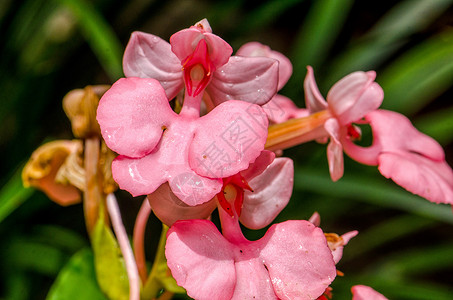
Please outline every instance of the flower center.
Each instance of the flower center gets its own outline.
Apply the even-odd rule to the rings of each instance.
[[[217,195],[218,200],[221,207],[232,217],[235,215],[240,216],[242,208],[244,196],[244,189],[248,190],[253,191],[250,187],[246,181],[240,174],[237,174],[223,179],[224,183],[221,191]]]
[[[201,93],[205,88],[209,82],[213,72],[215,68],[209,57],[208,46],[205,40],[201,39],[198,43],[193,53],[186,58],[183,64],[184,76],[185,81],[188,94],[194,97]]]

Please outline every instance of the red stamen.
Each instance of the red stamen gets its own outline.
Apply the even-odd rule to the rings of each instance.
[[[209,82],[211,77],[214,70],[214,66],[209,58],[208,47],[206,41],[202,38],[198,43],[193,53],[186,58],[183,64],[184,77],[186,84],[187,91],[190,96],[196,96],[203,91]],[[201,78],[196,77],[200,77],[199,71],[202,71]],[[191,71],[194,70],[194,73]],[[195,88],[195,91],[192,89]]]
[[[220,205],[230,216],[234,217],[234,212],[239,216],[240,216],[242,209],[244,197],[244,189],[251,191],[253,191],[244,178],[239,174],[237,174],[223,179],[223,186],[221,192],[217,194],[217,197]],[[228,199],[224,196],[227,192],[231,193],[231,188],[234,188],[235,192],[234,199]],[[227,185],[229,191],[226,191]],[[234,206],[234,211],[232,210],[233,208],[232,203]]]
[[[356,140],[361,138],[361,133],[356,129],[354,125],[353,126],[352,124],[348,126],[347,131],[348,136],[352,137],[353,140]]]

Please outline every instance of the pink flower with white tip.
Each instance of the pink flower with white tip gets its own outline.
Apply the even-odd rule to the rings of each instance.
[[[264,57],[249,57],[231,56],[232,49],[223,39],[213,34],[208,20],[204,19],[189,28],[179,31],[170,37],[170,44],[156,36],[141,32],[134,32],[127,46],[123,59],[123,67],[126,77],[156,78],[162,85],[169,100],[173,99],[184,87],[184,81],[189,95],[195,96],[204,91],[208,94],[204,100],[215,106],[229,100],[242,100],[261,105],[269,101],[277,90],[278,64],[276,60]]]
[[[322,98],[316,85],[311,67],[308,67],[308,72],[304,83],[307,107],[311,112],[328,111],[328,117],[323,126],[330,140],[327,151],[330,173],[333,180],[338,180],[343,174],[343,151],[353,159],[361,163],[369,165],[376,165],[383,176],[390,178],[396,183],[413,193],[422,196],[431,202],[453,204],[453,172],[450,166],[446,163],[443,149],[434,139],[417,131],[406,117],[395,112],[378,109],[383,99],[383,92],[381,87],[374,82],[375,72],[356,72],[347,76],[334,85],[327,95],[327,102]],[[360,137],[360,131],[353,124],[369,124],[373,133],[373,144],[369,147],[362,147],[355,144],[354,140]]]
[[[185,288],[189,296],[198,299],[315,299],[323,294],[326,289],[336,276],[336,271],[333,259],[322,230],[307,221],[289,221],[271,226],[262,239],[255,241],[249,241],[242,234],[236,214],[232,217],[219,206],[219,212],[222,224],[222,235],[211,221],[203,220],[189,220],[177,221],[170,229],[167,234],[166,255],[168,265],[177,283]]]
[[[207,115],[199,118],[199,113],[201,97],[187,97],[179,115],[171,109],[164,91],[159,82],[153,79],[131,78],[124,78],[117,81],[104,95],[100,101],[97,113],[97,117],[105,143],[114,151],[120,154],[112,164],[113,177],[120,187],[128,191],[134,196],[150,194],[167,181],[172,191],[181,201],[190,206],[202,204],[213,198],[222,188],[222,178],[233,175],[247,168],[259,155],[263,149],[266,138],[267,119],[259,106],[241,101],[228,101],[217,107]],[[249,113],[252,108],[253,114]]]
[[[324,128],[326,135],[330,140],[327,150],[330,174],[333,181],[336,181],[342,177],[344,171],[343,160],[343,147],[340,141],[342,134],[354,138],[360,137],[360,133],[353,125],[353,123],[359,121],[368,113],[378,108],[381,104],[383,100],[383,90],[378,84],[374,82],[376,75],[375,71],[363,72],[355,72],[350,74],[342,79],[333,86],[328,93],[326,102],[318,90],[312,69],[309,65],[307,74],[304,83],[306,102],[307,107],[310,113],[314,113],[325,110],[329,112],[330,116],[324,123]]]

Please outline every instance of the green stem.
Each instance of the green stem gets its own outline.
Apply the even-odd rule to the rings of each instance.
[[[162,230],[157,250],[154,262],[151,270],[147,280],[143,288],[142,293],[142,299],[154,299],[163,287],[161,283],[158,278],[158,268],[163,262],[166,266],[165,250],[166,238],[167,232],[169,228],[166,225],[162,224]]]

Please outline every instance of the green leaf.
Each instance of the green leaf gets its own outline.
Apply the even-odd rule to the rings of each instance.
[[[98,58],[103,67],[112,80],[116,80],[123,76],[122,67],[122,60],[123,48],[119,40],[110,26],[106,21],[95,9],[90,2],[82,0],[60,0],[58,1],[67,6],[74,14],[78,19],[78,23],[88,43]]]
[[[295,189],[311,191],[320,194],[332,196],[337,198],[341,197],[369,203],[383,207],[398,209],[404,211],[417,215],[448,223],[453,224],[453,216],[450,206],[441,204],[435,204],[402,189],[389,181],[386,182],[374,176],[362,176],[347,174],[337,182],[332,182],[326,173],[317,170],[306,168],[300,168],[295,170]]]
[[[354,247],[349,247],[341,261],[343,263],[348,260],[357,259],[357,255],[362,255],[379,247],[423,230],[438,224],[437,222],[431,219],[422,218],[418,216],[410,215],[402,215],[390,219],[386,219],[380,223],[370,228],[365,231],[361,231],[359,236],[353,240]]]
[[[13,268],[18,268],[24,270],[31,270],[43,274],[52,276],[56,275],[66,261],[67,257],[60,249],[41,243],[23,239],[25,238],[17,238],[7,244],[5,254],[8,258],[6,264]]]
[[[244,24],[237,27],[241,28],[250,32],[256,31],[261,27],[265,26],[276,19],[276,17],[281,14],[292,6],[304,0],[270,0],[259,7],[250,13],[247,17]]]
[[[406,53],[383,71],[377,79],[384,91],[385,96],[383,104],[383,108],[397,111],[407,114],[412,114],[418,111],[445,91],[451,86],[453,75],[453,30],[449,29],[429,39]]]
[[[376,275],[386,276],[389,272],[400,278],[407,278],[412,275],[417,274],[426,275],[430,273],[433,274],[443,270],[448,271],[453,265],[453,244],[438,245],[429,245],[422,248],[414,249],[406,249],[395,254],[386,256],[385,259],[376,263],[373,268]],[[419,239],[428,241],[430,237],[422,234],[418,236]]]
[[[441,144],[445,145],[451,143],[453,140],[453,107],[449,107],[451,108],[444,109],[426,114],[419,118],[414,121],[415,126],[422,132],[434,138]]]
[[[8,182],[4,185],[0,191],[0,222],[4,219],[22,204],[28,199],[30,198],[34,191],[34,189],[28,188],[24,188],[21,177],[22,169],[22,165],[14,174]]]
[[[73,256],[58,275],[47,296],[46,300],[66,300],[79,299],[102,300],[108,300],[101,291],[96,281],[96,278],[93,261],[93,255],[90,249],[82,249]]]
[[[292,61],[294,65],[294,69],[305,69],[307,65],[311,65],[316,69],[325,58],[340,31],[353,3],[353,0],[322,0],[320,1],[314,1],[312,6],[304,22],[301,27],[301,31],[296,38],[292,52]],[[293,78],[299,84],[304,78]],[[297,74],[303,74],[306,72],[298,72]]]
[[[123,260],[119,246],[110,228],[106,226],[102,214],[98,221],[92,234],[92,248],[93,246],[96,273],[98,282],[101,289],[111,300],[127,300],[129,297],[129,285],[127,273],[124,260]]]
[[[370,31],[352,44],[344,51],[335,60],[329,70],[327,82],[330,86],[335,82],[345,75],[355,71],[373,69],[380,65],[407,42],[407,37],[424,29],[426,25],[436,20],[443,11],[451,4],[452,0],[415,1],[410,0],[406,0],[398,3],[376,23]]]

